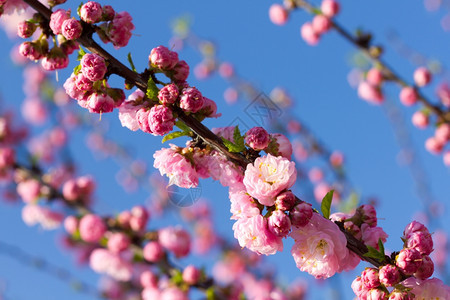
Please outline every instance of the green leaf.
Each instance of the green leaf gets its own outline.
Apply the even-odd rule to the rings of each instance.
[[[242,151],[239,146],[236,145],[230,141],[222,137],[222,140],[224,144],[228,149],[231,152],[240,152]]]
[[[182,273],[178,270],[175,270],[173,275],[171,279],[171,280],[175,285],[179,285],[183,283]]]
[[[384,252],[384,248],[383,251],[383,253],[380,252],[376,249],[370,246],[367,246],[368,250],[369,250],[368,252],[364,254],[364,256],[370,258],[374,258],[381,262],[383,262],[385,258]]]
[[[241,134],[238,125],[235,128],[233,136],[234,141],[235,145],[237,145],[241,150],[238,152],[245,150],[244,138]]]
[[[189,127],[183,122],[178,120],[179,121],[176,121],[175,125],[184,132],[189,132],[191,131]]]
[[[130,64],[132,71],[135,71],[133,72],[137,73],[135,66],[132,59],[131,53],[128,53],[127,57],[128,61]]]
[[[332,190],[328,192],[322,200],[321,207],[321,211],[324,217],[328,219],[330,215],[331,205],[332,200],[333,196],[334,190]]]
[[[191,133],[189,132],[183,131],[176,131],[168,134],[163,137],[162,142],[163,143],[169,140],[170,140],[183,136],[187,136]]]
[[[214,300],[216,299],[214,291],[214,287],[211,287],[207,289],[205,293],[206,297],[207,300]]]
[[[380,250],[379,252],[383,255],[383,259],[385,255],[385,251],[383,243],[381,239],[381,237],[378,241],[378,245]]]
[[[157,95],[158,97],[159,90],[152,78],[151,76],[148,81],[148,85],[147,92],[146,94],[149,99],[156,101],[158,100]]]
[[[79,73],[81,69],[81,65],[77,65],[74,69],[73,72],[74,74],[78,74]]]
[[[77,61],[81,61],[82,58],[86,53],[82,47],[80,46],[79,45],[80,51],[79,49],[78,54]]]

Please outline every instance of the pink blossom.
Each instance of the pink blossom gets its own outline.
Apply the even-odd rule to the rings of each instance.
[[[140,281],[141,285],[145,288],[155,288],[157,287],[158,279],[156,275],[152,271],[149,270],[143,271],[140,276]]]
[[[332,24],[329,18],[323,15],[317,15],[313,17],[312,26],[315,33],[319,35],[325,33],[331,29]]]
[[[289,16],[288,12],[282,5],[278,4],[272,4],[270,8],[269,9],[269,17],[272,23],[276,24],[277,25],[284,25],[287,21]]]
[[[414,249],[410,248],[405,248],[400,251],[396,258],[396,266],[400,268],[402,272],[403,272],[408,275],[411,275],[416,272],[422,263],[422,257],[418,251]]]
[[[265,156],[257,158],[253,164],[248,164],[245,173],[243,182],[249,194],[256,199],[262,204],[268,206],[274,205],[276,196],[282,191],[291,187],[295,182],[297,173],[294,162],[291,162],[287,159],[283,157],[276,157],[269,154]]]
[[[361,280],[364,285],[366,289],[372,289],[377,287],[380,286],[379,274],[378,269],[372,268],[367,268],[362,272],[361,276]]]
[[[115,48],[125,47],[128,43],[132,35],[131,31],[136,28],[132,22],[132,18],[128,12],[120,12],[115,15],[113,20],[110,23],[109,27],[108,36]]]
[[[185,282],[189,284],[189,285],[193,285],[197,283],[199,280],[201,275],[201,271],[199,269],[192,265],[189,265],[184,269],[182,275],[184,283]]]
[[[264,128],[260,127],[254,127],[247,131],[245,135],[245,143],[250,147],[255,150],[262,150],[266,148],[269,144],[270,140],[270,137],[268,133]]]
[[[406,86],[408,87],[403,87],[400,93],[399,97],[401,102],[406,106],[410,106],[414,105],[417,101],[418,100],[418,96],[416,90],[412,87]]]
[[[440,279],[434,278],[429,279],[425,280],[421,280],[413,277],[411,277],[401,282],[402,285],[413,290],[410,291],[415,295],[415,299],[428,299],[433,300],[446,299],[450,299],[450,287],[444,284]]]
[[[64,221],[64,228],[66,231],[68,233],[72,235],[75,233],[78,228],[78,219],[74,216],[67,216]]]
[[[230,78],[234,73],[234,68],[232,64],[228,62],[224,62],[220,64],[219,69],[219,74],[224,78]]]
[[[235,238],[238,239],[240,247],[245,247],[258,254],[271,255],[283,250],[283,244],[281,238],[270,232],[266,218],[258,214],[249,218],[245,218],[239,219],[234,223],[233,228]]]
[[[317,45],[320,39],[320,35],[316,33],[312,25],[312,23],[308,22],[307,22],[303,24],[300,31],[301,36],[306,43],[312,46],[313,46]]]
[[[200,111],[198,111],[206,117],[211,118],[217,118],[221,116],[222,115],[221,113],[217,113],[217,106],[216,102],[208,98],[204,97],[203,98],[204,102],[202,107]]]
[[[168,250],[174,253],[176,257],[183,257],[189,254],[190,250],[190,246],[191,242],[189,233],[180,227],[168,227],[161,229],[158,233],[158,239],[161,245]]]
[[[55,35],[61,34],[62,32],[62,25],[64,21],[70,18],[70,11],[71,10],[67,11],[63,9],[59,9],[55,11],[54,11],[51,16],[49,25]]]
[[[115,106],[114,100],[107,94],[99,93],[94,93],[89,96],[89,97],[87,101],[88,105],[87,109],[88,107],[89,112],[94,113],[105,113],[112,112]]]
[[[129,238],[126,234],[119,232],[110,235],[108,239],[107,246],[109,250],[113,253],[117,253],[117,254],[127,249],[131,243]]]
[[[180,97],[180,108],[187,112],[191,112],[195,113],[200,110],[203,106],[204,102],[204,99],[200,91],[199,91],[194,87],[188,87],[190,88],[183,89],[181,94]]]
[[[431,153],[437,155],[441,153],[443,149],[444,145],[442,142],[434,137],[431,137],[427,139],[425,143],[425,148]]]
[[[13,165],[15,162],[15,151],[13,148],[7,147],[0,147],[0,169],[4,169],[9,167]]]
[[[107,69],[106,64],[104,58],[97,54],[93,53],[88,53],[83,56],[80,62],[81,67],[81,71],[85,77],[94,82],[103,79],[106,73]]]
[[[40,183],[37,180],[33,179],[29,179],[25,181],[23,181],[18,183],[17,188],[17,192],[22,199],[25,203],[32,203],[37,201],[40,195],[40,191],[41,187]]]
[[[143,251],[143,253],[144,259],[150,262],[156,263],[160,261],[164,256],[164,251],[160,243],[156,241],[151,241],[145,245]]]
[[[295,206],[289,213],[292,225],[298,227],[302,227],[308,224],[310,220],[313,215],[313,212],[311,204],[304,202],[302,202]]]
[[[176,287],[170,287],[166,289],[164,289],[161,293],[160,298],[157,299],[164,300],[187,300],[189,299],[185,292],[184,292],[180,289]]]
[[[419,231],[408,235],[408,238],[405,243],[407,248],[413,248],[417,250],[422,254],[429,255],[433,250],[433,242],[431,234],[425,231]]]
[[[190,162],[182,155],[176,150],[176,146],[172,146],[171,148],[167,149],[163,149],[156,151],[153,156],[155,160],[154,163],[154,167],[158,169],[161,175],[165,175],[169,177],[169,185],[175,184],[180,187],[187,188],[198,187],[198,177],[197,173]]]
[[[130,263],[126,261],[118,255],[112,253],[105,249],[99,248],[91,252],[90,258],[90,265],[93,270],[98,273],[106,274],[119,281],[129,281],[132,276],[132,267]]]
[[[351,287],[353,291],[358,298],[359,299],[366,299],[368,291],[368,290],[364,285],[362,282],[362,281],[361,277],[358,277],[352,282]]]
[[[48,230],[52,230],[58,228],[61,224],[64,218],[62,214],[54,212],[47,208],[32,204],[28,204],[22,208],[22,218],[25,223],[29,226],[33,226],[39,223],[43,229]]]
[[[229,192],[229,195],[231,203],[231,207],[230,210],[232,214],[231,219],[237,220],[243,218],[247,218],[261,214],[254,199],[246,193],[245,189],[244,191]]]
[[[369,227],[371,226],[365,223],[361,225],[362,237],[362,239],[365,244],[370,246],[379,250],[378,242],[380,238],[384,244],[385,243],[387,239],[388,236],[381,227]]]
[[[288,211],[292,209],[296,201],[295,196],[291,191],[287,191],[287,192],[282,193],[277,196],[275,202],[276,208],[280,210]]]
[[[384,290],[375,288],[370,290],[369,290],[367,294],[367,300],[387,300],[388,294]]]
[[[446,107],[450,107],[450,87],[445,83],[441,83],[436,90],[436,93],[442,104]]]
[[[291,143],[288,138],[284,135],[279,133],[273,133],[275,134],[270,134],[271,140],[269,147],[265,151],[273,155],[277,156],[281,156],[286,158],[290,161],[293,152],[293,148]]]
[[[31,37],[35,31],[37,27],[34,23],[27,21],[23,21],[19,23],[18,26],[17,32],[18,36],[25,39]]]
[[[365,81],[363,81],[359,84],[358,89],[358,96],[362,99],[374,104],[378,105],[384,102],[384,96],[379,88]]]
[[[439,141],[444,144],[450,141],[450,124],[444,123],[438,126],[435,132],[435,138]]]
[[[137,111],[142,107],[137,105],[132,101],[124,101],[119,107],[119,119],[121,123],[122,126],[127,128],[133,131],[137,131],[140,128],[137,119],[136,115]],[[139,91],[142,93],[140,90]]]
[[[37,98],[27,98],[22,104],[21,110],[22,114],[25,119],[25,120],[34,125],[40,125],[44,124],[47,119],[48,115],[47,109],[45,105],[41,99]]]
[[[413,74],[414,80],[414,82],[418,85],[416,86],[422,87],[426,85],[431,81],[432,77],[431,73],[430,72],[427,68],[423,67],[420,67],[414,71],[414,76]]]
[[[134,206],[131,211],[131,217],[129,221],[129,225],[132,230],[137,231],[139,231],[144,230],[150,217],[149,213],[145,207],[138,205],[140,206]]]
[[[393,265],[388,264],[383,266],[379,269],[379,278],[381,283],[386,286],[393,286],[397,284],[401,278],[400,273],[397,267]]]
[[[268,219],[268,226],[270,231],[276,235],[280,237],[285,237],[289,232],[291,228],[291,222],[289,218],[284,212],[279,210],[275,210],[270,216]]]
[[[107,229],[103,221],[99,216],[92,214],[88,214],[81,218],[79,226],[80,234],[81,238],[87,242],[93,242],[91,243],[98,242],[102,238]]]
[[[176,65],[178,62],[178,54],[175,52],[168,49],[167,47],[163,46],[159,46],[157,47],[152,49],[150,54],[149,56],[149,60],[150,64],[160,69],[173,69]]]
[[[321,4],[321,10],[324,15],[331,18],[332,17],[333,17],[339,12],[340,8],[340,6],[338,2],[334,0],[323,0]]]
[[[174,68],[174,72],[172,78],[176,81],[180,82],[186,81],[189,75],[189,73],[190,69],[188,64],[183,60],[182,60],[178,62]]]
[[[80,18],[87,23],[91,23],[90,24],[99,22],[101,20],[102,14],[102,8],[100,4],[96,2],[92,1],[90,1],[82,5],[79,11]]]
[[[423,280],[428,278],[432,276],[434,272],[434,264],[431,258],[427,255],[422,255],[422,263],[418,269],[414,274],[414,277],[418,278]]]
[[[293,227],[290,236],[294,239],[295,243],[291,251],[297,266],[301,271],[305,271],[317,278],[328,278],[332,276],[337,272],[350,269],[355,267],[359,261],[351,259],[351,254],[346,247],[347,243],[345,236],[334,223],[315,213],[308,224],[303,227]]]
[[[175,123],[175,119],[173,116],[172,111],[169,107],[162,105],[156,105],[151,108],[148,116],[150,129],[153,135],[164,135],[172,131],[173,127]]]
[[[69,63],[69,59],[67,55],[63,52],[61,48],[55,47],[41,60],[41,65],[43,69],[49,71],[53,71],[59,69],[63,69],[67,67]]]
[[[69,40],[73,40],[78,39],[81,35],[82,31],[82,27],[80,22],[78,20],[72,19],[66,19],[62,24],[62,33],[65,38]]]
[[[375,68],[371,68],[367,73],[366,78],[369,83],[376,86],[381,84],[384,78],[382,73],[379,69]]]
[[[158,93],[158,98],[160,101],[160,103],[167,106],[174,103],[177,100],[179,93],[178,87],[174,84],[172,83],[163,87]]]
[[[145,287],[142,292],[141,295],[142,299],[144,300],[148,300],[161,299],[161,292],[158,288],[154,287]]]
[[[429,233],[429,232],[425,225],[417,221],[413,221],[407,225],[404,230],[403,234],[403,238],[405,239],[409,239],[411,235],[418,232],[422,232]]]
[[[41,47],[36,43],[34,42],[29,42],[27,41],[22,43],[19,47],[19,52],[22,56],[26,57],[31,60],[39,60],[43,55]]]

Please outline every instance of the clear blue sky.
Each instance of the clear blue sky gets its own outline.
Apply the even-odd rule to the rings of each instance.
[[[284,86],[296,101],[293,113],[299,116],[330,149],[338,149],[346,155],[347,172],[353,184],[363,196],[376,196],[380,201],[378,215],[381,219],[379,223],[389,235],[387,249],[401,248],[400,236],[404,227],[423,206],[415,192],[413,181],[407,168],[397,163],[399,148],[387,117],[381,108],[372,106],[359,99],[346,80],[352,67],[351,58],[355,49],[333,32],[324,36],[317,47],[307,46],[300,37],[299,28],[304,22],[312,20],[305,12],[295,12],[285,27],[274,26],[268,19],[268,8],[274,2],[265,0],[235,1],[219,2],[199,0],[194,1],[99,1],[112,5],[117,11],[128,10],[133,17],[136,29],[128,47],[113,53],[125,63],[127,53],[131,52],[138,70],[145,67],[151,49],[159,45],[167,45],[171,35],[170,23],[173,18],[188,13],[194,18],[193,29],[198,36],[213,40],[219,48],[219,58],[234,63],[239,74],[249,79],[267,94],[276,86]],[[376,42],[385,46],[385,58],[403,77],[412,82],[412,73],[416,66],[395,51],[387,39],[387,33],[394,28],[405,43],[417,51],[447,64],[450,36],[441,29],[440,20],[445,12],[430,13],[425,10],[422,1],[342,1],[342,12],[336,19],[347,28],[352,30],[360,27],[373,32]],[[74,267],[74,259],[57,245],[62,231],[48,232],[25,226],[20,218],[20,205],[0,205],[0,239],[71,270],[77,277],[96,285],[98,276],[86,268]],[[71,137],[70,149],[79,162],[79,174],[93,174],[98,177],[96,209],[113,213],[145,201],[148,193],[142,190],[130,195],[115,184],[115,174],[119,167],[110,160],[97,160],[85,145],[85,134],[78,132]],[[65,284],[0,254],[0,291],[4,285],[9,299],[90,299],[75,293]],[[409,121],[414,109],[401,108],[415,147],[425,167],[426,174],[431,184],[431,191],[438,201],[442,202],[447,214],[449,191],[449,170],[444,167],[440,156],[434,156],[426,152],[423,145],[432,130],[420,131],[412,126]],[[132,153],[152,165],[152,153],[162,147],[158,138],[122,128],[115,113],[102,116],[102,122],[109,124],[108,136],[131,149]],[[8,40],[1,30],[0,64],[2,68],[0,93],[3,100],[2,107],[16,108],[23,99],[21,71],[8,60],[10,46],[17,42]],[[244,111],[246,101],[230,107],[223,101],[222,92],[229,86],[216,76],[206,81],[197,81],[192,74],[188,81],[199,88],[204,95],[216,101],[223,118],[207,121],[210,127],[226,126],[236,117],[246,118]],[[203,196],[214,200],[214,218],[220,232],[232,239],[229,205],[226,190],[217,183],[203,182]],[[288,283],[298,277],[311,278],[297,270],[290,254],[290,244],[286,243],[285,252],[269,258],[269,262],[278,264],[280,279]],[[336,286],[342,285],[343,299],[353,298],[349,284],[365,265],[361,264],[357,271],[332,280]],[[200,61],[199,54],[188,48],[179,54],[192,66]],[[150,222],[151,226],[180,222],[179,218],[173,216],[164,221],[156,220]],[[398,105],[398,88],[388,88],[388,96]],[[447,77],[441,77],[423,91],[433,98],[435,83]],[[325,294],[311,291],[308,299],[323,299]],[[442,218],[444,230],[450,229],[450,218]],[[64,80],[70,74],[64,70],[58,75]],[[78,112],[88,114],[81,107]]]

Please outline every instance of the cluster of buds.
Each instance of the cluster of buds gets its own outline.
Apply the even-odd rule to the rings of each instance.
[[[404,242],[404,247],[399,253],[394,253],[395,261],[391,264],[385,264],[378,269],[374,268],[367,268],[362,272],[361,276],[356,278],[351,287],[359,299],[399,299],[406,300],[413,299],[415,291],[411,291],[408,285],[403,285],[402,282],[405,278],[411,276],[418,280],[422,281],[431,277],[434,271],[434,264],[429,256],[433,250],[433,243],[431,235],[426,227],[419,222],[413,221],[405,229],[402,239]]]
[[[366,79],[360,82],[358,86],[358,96],[362,99],[370,103],[378,105],[384,102],[384,96],[381,88],[384,78],[383,73],[379,69],[374,67],[369,70],[366,74]]]
[[[311,45],[317,45],[322,35],[330,30],[332,26],[331,18],[335,17],[339,13],[340,7],[339,3],[334,0],[323,0],[321,4],[321,14],[317,14],[313,19],[312,22],[308,22],[302,25],[300,33],[305,42]]]

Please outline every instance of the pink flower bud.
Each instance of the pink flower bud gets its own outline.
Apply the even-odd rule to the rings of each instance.
[[[304,202],[303,202],[294,207],[294,209],[289,212],[289,214],[291,221],[292,225],[298,227],[302,227],[308,224],[313,214],[313,212],[311,204]]]
[[[380,104],[385,101],[384,100],[384,96],[379,88],[365,81],[362,81],[358,86],[358,95],[360,98],[369,102],[376,105]]]
[[[174,73],[172,77],[175,81],[186,81],[189,75],[189,65],[183,60],[182,60],[178,62],[174,68]]]
[[[145,229],[145,228],[150,217],[150,216],[147,210],[142,206],[136,206],[132,208],[131,213],[131,218],[129,222],[130,224],[131,229],[135,231],[139,231]]]
[[[91,243],[97,242],[101,239],[107,228],[103,221],[99,216],[92,214],[88,214],[83,217],[80,221],[79,228],[81,237],[84,241],[89,242],[93,242]]]
[[[63,9],[59,9],[55,11],[54,11],[51,16],[49,25],[55,35],[61,34],[62,32],[62,25],[64,21],[70,18],[70,11],[71,10],[67,11]]]
[[[8,167],[12,166],[15,162],[15,151],[13,148],[7,147],[0,147],[0,169],[8,168]]]
[[[195,113],[201,109],[204,103],[204,100],[202,95],[200,91],[199,91],[194,87],[188,87],[190,88],[183,89],[180,99],[180,108],[187,112],[191,112]]]
[[[158,94],[158,98],[160,101],[160,103],[167,106],[171,104],[175,103],[178,97],[179,93],[178,87],[174,84],[173,83],[165,86],[160,90]]]
[[[28,21],[23,21],[18,24],[18,29],[17,33],[19,37],[24,38],[28,38],[32,36],[35,31],[37,27],[35,24]]]
[[[93,24],[98,22],[101,20],[103,11],[101,6],[98,2],[90,1],[84,4],[83,4],[79,11],[80,18],[87,23]]]
[[[400,277],[401,279],[400,273],[396,266],[392,265],[385,265],[379,269],[379,278],[381,283],[386,286],[393,286],[400,282]]]
[[[39,50],[41,50],[39,46],[36,43],[32,42],[23,42],[19,47],[19,52],[22,56],[26,57],[31,60],[38,60],[42,57],[43,53]]]
[[[155,241],[151,241],[144,246],[143,253],[144,259],[150,262],[155,263],[159,262],[164,256],[164,251],[160,243]]]
[[[266,148],[269,144],[270,140],[270,137],[268,133],[264,128],[260,127],[254,127],[247,131],[247,132],[245,136],[245,143],[253,149],[256,150],[262,150]]]
[[[102,20],[106,21],[110,21],[113,20],[114,16],[115,16],[115,12],[112,6],[108,5],[104,5],[102,9]]]
[[[81,71],[85,77],[94,82],[103,79],[106,73],[107,69],[106,64],[104,58],[97,54],[93,53],[88,53],[83,56],[80,62],[81,67]]]
[[[371,289],[367,294],[367,300],[383,300],[387,299],[388,295],[384,290],[378,289]]]
[[[414,105],[417,101],[418,100],[418,96],[416,90],[412,87],[406,86],[408,87],[403,87],[400,93],[399,97],[402,104],[406,106],[410,106]]]
[[[270,153],[276,156],[281,156],[286,158],[290,161],[293,151],[292,145],[288,138],[284,135],[279,133],[274,133],[276,134],[270,134],[271,140],[267,150]]]
[[[272,23],[276,24],[277,25],[284,25],[287,21],[289,16],[288,12],[282,5],[278,4],[272,4],[269,10],[269,17]]]
[[[75,233],[78,227],[78,219],[74,216],[67,216],[64,221],[64,227],[67,233],[68,233],[72,235]]]
[[[136,119],[139,125],[139,127],[143,132],[152,133],[149,123],[149,115],[150,111],[145,108],[140,108],[136,113]]]
[[[128,12],[125,11],[115,14],[113,20],[109,23],[107,34],[109,39],[113,44],[116,49],[123,47],[127,45],[132,35],[131,31],[135,28],[132,22],[132,18]]]
[[[367,268],[362,272],[361,277],[362,283],[364,284],[365,288],[370,289],[376,288],[376,287],[380,286],[379,275],[378,269],[372,268]]]
[[[429,119],[428,115],[422,112],[422,111],[418,111],[414,113],[412,117],[412,121],[413,125],[420,129],[423,129],[427,127],[429,123]]]
[[[57,47],[54,47],[47,55],[47,56],[42,59],[41,64],[44,69],[48,71],[52,71],[58,69],[63,69],[67,67],[69,63],[69,59],[67,55],[63,52],[61,48]]]
[[[430,255],[433,250],[433,242],[431,234],[427,232],[421,231],[417,232],[415,232],[409,235],[409,236],[406,242],[406,247],[409,248],[413,248],[417,250],[421,254]]]
[[[286,211],[290,211],[293,207],[296,201],[295,196],[291,191],[287,191],[287,192],[282,193],[277,196],[275,202],[276,208],[279,210]]]
[[[340,7],[339,3],[333,0],[323,0],[321,4],[321,10],[324,15],[331,18],[338,14]]]
[[[358,298],[359,299],[365,299],[367,294],[368,290],[364,285],[362,282],[361,277],[358,277],[352,282],[351,287],[353,291]]]
[[[66,19],[62,24],[62,33],[65,38],[69,40],[73,40],[78,39],[81,35],[82,31],[82,27],[80,22],[78,20],[72,19]]]
[[[304,23],[301,28],[300,31],[301,36],[306,43],[312,46],[313,46],[317,45],[320,39],[320,35],[316,33],[311,23],[309,22],[305,23]]]
[[[394,289],[391,293],[388,299],[389,300],[414,300],[415,297],[409,292],[405,291],[401,291]]]
[[[414,78],[414,82],[415,82],[417,86],[422,87],[426,85],[431,81],[432,77],[431,73],[430,72],[427,68],[423,67],[419,67],[421,68],[416,69],[413,76]]]
[[[330,156],[330,162],[333,167],[337,168],[342,167],[344,161],[344,157],[343,153],[342,153],[338,151],[333,151]]]
[[[156,275],[152,271],[148,270],[145,271],[140,274],[140,282],[143,288],[156,288],[158,283],[158,279]]]
[[[89,112],[94,113],[105,113],[112,112],[115,106],[114,100],[108,95],[107,94],[99,93],[93,93],[88,99],[88,106]]]
[[[82,193],[81,189],[80,188],[74,179],[71,179],[64,183],[62,192],[65,199],[69,201],[74,201],[80,198]]]
[[[379,69],[375,68],[371,68],[367,73],[366,78],[369,83],[373,85],[377,86],[381,84],[384,78],[382,73]]]
[[[160,136],[164,135],[172,130],[175,123],[175,119],[173,116],[172,110],[168,107],[163,105],[156,105],[151,108],[148,116],[150,129],[153,135],[160,135]]]
[[[163,46],[159,46],[157,47],[152,49],[150,54],[149,56],[149,60],[152,66],[154,66],[160,69],[168,70],[172,69],[177,65],[178,61],[178,54],[175,52],[168,49],[167,47]]]
[[[170,251],[174,253],[176,257],[183,257],[189,254],[190,250],[190,245],[191,243],[189,233],[180,227],[167,227],[159,230],[159,241],[163,247]]]
[[[130,241],[129,237],[125,234],[120,232],[116,233],[114,233],[109,237],[107,245],[108,249],[113,253],[119,253],[127,249],[130,245]]]
[[[220,64],[219,69],[219,74],[224,78],[229,78],[233,76],[234,74],[234,68],[232,64],[228,62],[224,62]]]
[[[31,203],[37,201],[40,195],[40,190],[41,186],[40,184],[37,180],[33,179],[28,179],[30,180],[23,181],[18,183],[17,188],[17,192],[22,199],[25,203]]]
[[[268,219],[268,226],[270,231],[276,235],[280,237],[285,237],[289,232],[291,228],[291,222],[289,218],[283,211],[279,210],[275,210]]]
[[[331,29],[332,24],[329,18],[323,15],[315,15],[312,22],[312,27],[315,33],[319,35],[325,33]]]
[[[221,116],[222,115],[221,113],[217,114],[217,106],[216,102],[208,98],[204,97],[203,96],[204,103],[200,111],[198,111],[206,117],[211,118],[217,118]]]
[[[444,123],[438,126],[435,132],[435,139],[444,144],[450,141],[450,124],[446,123]]]
[[[431,137],[427,139],[425,143],[425,148],[431,153],[437,155],[441,153],[443,149],[444,145],[441,141],[437,140],[435,137]]]
[[[128,211],[124,211],[119,214],[117,218],[117,222],[118,222],[120,226],[126,229],[128,229],[130,226],[130,221],[132,217],[131,213]]]
[[[400,251],[396,258],[396,266],[402,270],[406,275],[411,275],[417,271],[422,263],[422,257],[418,251],[414,249],[406,248]]]
[[[184,269],[182,275],[184,283],[185,282],[190,285],[192,285],[196,284],[199,280],[201,276],[201,271],[194,266],[193,265],[189,265]]]
[[[422,264],[414,274],[414,278],[415,277],[419,279],[424,280],[432,276],[434,272],[434,264],[431,258],[427,255],[423,255],[422,258]]]
[[[368,224],[370,227],[374,227],[377,226],[377,217],[375,208],[371,205],[361,205],[357,210],[361,218],[361,222]]]

